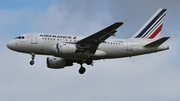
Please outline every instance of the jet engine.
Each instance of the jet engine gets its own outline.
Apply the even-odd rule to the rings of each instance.
[[[72,61],[61,58],[48,57],[47,60],[47,67],[53,69],[60,69],[65,67],[66,66],[72,66],[73,64],[73,62]]]
[[[52,52],[56,54],[71,54],[75,53],[77,49],[75,45],[75,44],[59,43],[57,43],[57,44],[51,47],[51,52]]]

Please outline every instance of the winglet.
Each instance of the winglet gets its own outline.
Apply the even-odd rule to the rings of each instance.
[[[126,24],[128,20],[124,20],[126,21],[123,21],[123,24]]]
[[[165,37],[161,38],[150,43],[145,45],[144,47],[157,47],[164,43],[164,42],[170,38],[171,37]]]

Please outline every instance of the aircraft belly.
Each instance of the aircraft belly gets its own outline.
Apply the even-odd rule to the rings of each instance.
[[[87,59],[88,57],[88,55],[86,54],[79,53],[76,53],[72,54],[53,54],[54,56],[63,58],[74,59]]]
[[[104,51],[107,55],[106,54],[106,58],[117,58],[126,56],[126,47],[122,45],[123,46],[113,45],[110,45],[106,46],[102,46],[101,45],[100,50]]]

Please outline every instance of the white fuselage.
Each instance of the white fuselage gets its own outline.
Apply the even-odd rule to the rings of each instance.
[[[87,55],[81,53],[67,54],[57,54],[52,51],[52,47],[56,47],[57,42],[58,43],[62,43],[66,44],[66,43],[70,44],[74,44],[79,40],[83,39],[85,37],[80,36],[70,35],[58,35],[54,34],[34,33],[28,33],[30,34],[25,34],[20,36],[20,38],[17,38],[7,44],[8,48],[12,49],[12,50],[24,53],[33,53],[43,55],[52,55],[58,57],[70,59],[78,59],[87,58]],[[152,48],[142,47],[146,44],[150,43],[152,41],[145,39],[147,40],[139,39],[131,39],[131,38],[126,40],[124,39],[120,39],[110,38],[103,42],[101,43],[98,48],[96,52],[93,56],[93,59],[103,59],[114,58],[129,57],[137,55],[145,54],[155,52],[164,50],[168,49],[168,46],[161,45],[158,47]]]
[[[51,55],[56,57],[47,57],[47,67],[49,68],[56,69],[63,68],[67,66],[72,66],[74,62],[80,64],[79,74],[83,74],[86,70],[83,66],[84,62],[88,65],[93,65],[93,60],[117,58],[128,57],[139,55],[156,52],[166,50],[170,47],[163,45],[164,42],[170,38],[171,37],[166,37],[158,38],[161,32],[164,20],[166,13],[166,9],[158,9],[150,19],[139,29],[135,35],[128,39],[121,39],[109,38],[112,36],[117,32],[117,28],[118,28],[126,22],[116,22],[113,24],[95,33],[85,37],[72,35],[60,35],[56,34],[36,33],[31,33],[22,35],[16,38],[12,41],[7,44],[7,47],[12,50],[16,51],[30,54],[32,56],[32,60],[30,61],[30,65],[34,65],[34,60],[35,54],[46,55]]]

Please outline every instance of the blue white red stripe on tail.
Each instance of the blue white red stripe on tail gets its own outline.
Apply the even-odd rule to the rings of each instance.
[[[141,38],[152,39],[159,35],[162,29],[163,23],[165,18],[166,12],[167,9],[158,9],[152,17],[143,25],[140,29],[133,37],[134,38]]]

